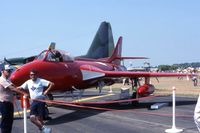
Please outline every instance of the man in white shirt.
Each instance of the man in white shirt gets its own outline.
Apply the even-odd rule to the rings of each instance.
[[[28,80],[23,84],[19,87],[17,87],[29,91],[30,97],[33,101],[31,104],[30,110],[30,118],[31,122],[35,124],[42,132],[43,133],[50,133],[51,131],[51,129],[45,126],[44,127],[43,117],[45,114],[45,104],[46,103],[35,100],[32,99],[41,99],[41,100],[45,99],[45,95],[49,92],[54,85],[55,84],[51,82],[44,79],[38,78],[37,75],[37,71],[35,70],[31,70],[30,73],[30,79]],[[48,88],[45,90],[46,86]]]

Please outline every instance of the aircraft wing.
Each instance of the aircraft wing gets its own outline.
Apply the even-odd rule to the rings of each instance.
[[[4,62],[5,62],[11,65],[22,65],[26,63],[30,62],[34,60],[36,56],[31,56],[29,57],[22,57],[12,58],[8,59],[4,58]]]
[[[83,80],[87,80],[95,78],[112,77],[134,77],[132,78],[137,77],[171,77],[188,76],[192,76],[192,74],[190,74],[184,73],[186,74],[180,73],[173,73],[157,72],[138,72],[122,71],[105,71],[96,67],[89,65],[84,65],[80,67],[81,71],[83,75]]]
[[[130,59],[150,59],[146,57],[115,57],[115,59],[121,59],[119,60]]]
[[[160,72],[137,72],[121,71],[105,71],[105,76],[110,77],[172,77],[176,76],[174,77],[183,76],[187,76],[188,74],[170,73]]]

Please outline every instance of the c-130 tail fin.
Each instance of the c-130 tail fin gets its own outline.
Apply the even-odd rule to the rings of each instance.
[[[105,22],[102,22],[96,34],[88,51],[86,55],[80,56],[86,58],[97,59],[101,58],[110,57],[114,48],[114,41],[112,33],[112,31],[110,23],[103,21]]]

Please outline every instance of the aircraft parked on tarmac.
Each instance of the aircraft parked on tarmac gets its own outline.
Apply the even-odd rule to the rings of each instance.
[[[76,59],[83,58],[93,58],[91,59],[103,58],[111,56],[112,52],[114,48],[114,41],[112,33],[112,29],[111,28],[110,23],[104,21],[104,22],[101,23],[97,32],[87,53],[87,54],[80,56],[76,57]],[[24,64],[28,63],[34,60],[36,56],[37,55],[35,55],[28,57],[24,57],[8,58],[4,58],[4,63],[9,64],[13,66],[17,66],[17,67]],[[52,42],[49,47],[55,47],[55,43],[53,42]]]
[[[187,74],[170,73],[148,72],[131,72],[124,70],[124,66],[121,65],[121,60],[126,59],[146,59],[146,57],[121,57],[122,45],[122,37],[120,37],[115,48],[112,52],[111,56],[107,57],[101,56],[101,52],[94,52],[92,56],[88,54],[86,56],[82,56],[74,58],[70,56],[67,52],[49,47],[49,49],[43,51],[36,57],[34,61],[27,63],[23,65],[19,68],[14,71],[11,76],[11,81],[17,86],[19,86],[26,81],[29,77],[29,70],[33,69],[37,70],[39,77],[46,79],[50,81],[54,82],[55,85],[51,92],[71,91],[75,89],[81,90],[93,87],[102,87],[102,85],[111,85],[115,83],[119,78],[125,77],[129,78],[137,84],[138,78],[143,77],[145,78],[145,83],[137,88],[136,92],[133,92],[133,98],[139,97],[143,97],[148,96],[153,93],[155,88],[150,82],[150,77],[157,77],[180,76],[187,76]],[[106,51],[109,51],[109,48],[106,46],[103,48],[97,43],[94,48],[89,49],[89,53],[92,53],[92,51],[102,51],[107,47]]]

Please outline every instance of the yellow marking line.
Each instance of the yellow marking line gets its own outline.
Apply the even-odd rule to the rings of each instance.
[[[100,98],[114,95],[115,94],[107,94],[105,95],[97,96],[86,98],[81,99],[72,101],[72,102],[76,102],[87,101],[94,99],[96,99]]]
[[[15,112],[14,111],[14,116],[21,114],[19,115],[21,115],[25,112],[21,111],[17,112],[19,111]],[[27,113],[31,112],[29,111],[31,110],[27,110]]]
[[[23,111],[18,111],[20,112],[16,111],[18,112],[14,112],[14,116],[21,115],[23,114]],[[29,111],[31,110],[27,110],[27,113],[31,112]],[[2,118],[1,114],[0,117],[1,118]]]

